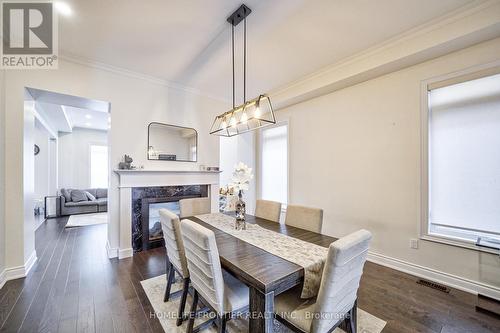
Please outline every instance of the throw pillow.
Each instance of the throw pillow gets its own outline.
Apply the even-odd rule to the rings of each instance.
[[[71,198],[73,202],[89,201],[88,200],[87,196],[84,191],[80,190],[72,190],[71,193]]]
[[[96,191],[96,198],[107,198],[107,189],[105,188],[98,188]]]
[[[71,195],[71,190],[67,189],[63,189],[65,188],[61,189],[61,195],[64,196],[66,202],[70,202],[72,200]]]
[[[96,197],[89,192],[88,191],[84,191],[88,199],[88,200],[93,201],[97,200],[96,199]]]

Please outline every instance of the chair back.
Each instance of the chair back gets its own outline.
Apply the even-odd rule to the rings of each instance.
[[[164,240],[167,253],[170,262],[183,277],[184,278],[189,278],[189,273],[181,232],[179,217],[171,211],[166,209],[160,209],[159,211]]]
[[[321,233],[323,217],[323,210],[321,209],[302,206],[296,205],[288,205],[286,211],[285,224],[318,233]]]
[[[181,228],[186,251],[186,256],[192,284],[205,301],[207,301],[214,310],[219,313],[223,313],[224,305],[224,283],[218,249],[216,243],[215,234],[210,230],[190,220],[186,219],[181,221]]]
[[[210,198],[192,198],[190,199],[185,199],[179,200],[180,210],[180,217],[181,219],[186,217],[198,215],[211,213],[211,205]]]
[[[281,212],[281,203],[273,201],[263,200],[256,200],[255,216],[264,219],[279,223],[280,216]]]
[[[320,333],[327,332],[338,322],[344,320],[346,314],[353,306],[357,298],[357,292],[362,274],[372,236],[371,233],[365,230],[359,230],[340,239],[330,244],[327,260],[324,267],[320,289],[316,301],[313,320],[311,326],[311,333]]]

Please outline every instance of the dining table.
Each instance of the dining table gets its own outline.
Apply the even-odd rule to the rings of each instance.
[[[274,299],[277,295],[303,283],[305,271],[303,267],[242,240],[223,231],[210,224],[204,222],[195,216],[186,218],[214,231],[222,268],[249,287],[249,332],[256,333],[268,333],[273,332],[274,318]],[[291,226],[289,226],[247,214],[245,223],[258,225],[269,230],[321,246],[328,247],[336,238]]]

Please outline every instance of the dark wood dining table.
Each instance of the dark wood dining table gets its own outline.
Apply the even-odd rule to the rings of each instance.
[[[304,275],[304,268],[224,232],[211,225],[206,223],[195,217],[186,217],[209,229],[214,230],[222,267],[228,272],[244,283],[249,287],[249,332],[256,333],[264,332],[269,333],[273,331],[274,313],[274,297],[283,292],[303,283]],[[259,225],[267,229],[299,239],[322,246],[327,247],[337,239],[317,233],[267,220],[246,214],[246,223]]]

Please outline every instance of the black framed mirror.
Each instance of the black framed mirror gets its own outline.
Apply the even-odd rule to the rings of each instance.
[[[156,122],[151,122],[148,126],[148,148],[147,150],[148,160],[176,161],[189,162],[197,162],[197,151],[198,135],[197,131],[193,128],[184,127]]]

